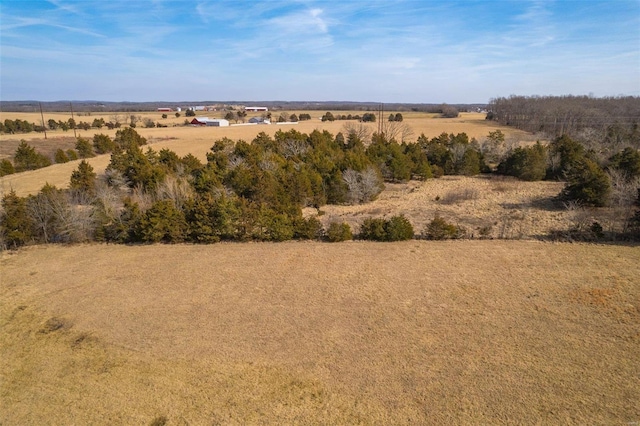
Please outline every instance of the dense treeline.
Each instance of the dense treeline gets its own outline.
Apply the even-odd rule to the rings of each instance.
[[[621,97],[595,98],[583,96],[554,96],[540,97],[511,96],[493,99],[490,103],[487,118],[528,132],[537,133],[553,138],[566,134],[604,157],[628,147],[640,149],[640,97]]]
[[[224,240],[280,241],[289,239],[326,238],[334,242],[351,238],[351,231],[347,224],[333,224],[325,231],[316,217],[303,218],[302,206],[320,207],[325,204],[365,203],[375,199],[384,187],[383,181],[403,181],[411,178],[424,179],[432,177],[427,156],[417,145],[399,144],[374,135],[375,141],[366,146],[356,133],[333,135],[324,130],[305,134],[293,130],[277,132],[273,138],[261,132],[251,143],[226,139],[216,140],[204,164],[191,154],[181,158],[169,150],[141,149],[146,142],[131,128],[120,130],[113,142],[105,135],[94,138],[93,150],[113,151],[104,178],[98,179],[90,165],[83,160],[71,177],[70,189],[65,191],[46,185],[38,195],[22,198],[11,192],[3,198],[2,234],[6,246],[13,247],[32,242],[55,242],[93,240],[124,243],[147,242],[214,242]],[[407,219],[393,219],[393,224],[384,228],[389,236],[378,237],[386,241],[414,236]]]
[[[55,152],[53,159],[55,163],[64,163],[79,159],[91,158],[99,154],[106,154],[118,149],[122,150],[133,140],[140,145],[146,144],[146,139],[137,134],[133,128],[124,128],[117,131],[113,141],[108,135],[100,134],[94,135],[91,141],[82,137],[78,137],[75,145],[75,149],[70,149],[66,151],[59,149]],[[24,171],[33,170],[51,165],[51,159],[43,154],[38,152],[25,141],[22,140],[15,153],[12,161],[8,159],[4,159],[0,160],[0,177],[10,174]]]
[[[494,131],[482,145],[465,134],[443,134],[430,140],[422,134],[415,143],[399,143],[374,133],[366,143],[355,130],[346,134],[315,130],[310,135],[293,130],[278,132],[272,137],[262,132],[250,143],[225,138],[215,141],[204,163],[191,154],[181,157],[169,150],[142,149],[146,142],[133,128],[118,130],[115,140],[97,134],[92,143],[79,139],[78,151],[84,155],[111,152],[111,162],[100,178],[84,159],[71,176],[69,190],[61,190],[47,184],[38,195],[22,198],[12,192],[3,196],[0,235],[5,248],[36,242],[70,242],[91,240],[123,243],[248,241],[280,241],[292,239],[325,239],[329,241],[342,241],[353,238],[353,230],[345,223],[331,223],[325,230],[317,217],[303,217],[302,207],[320,208],[326,204],[358,204],[373,201],[384,188],[384,182],[402,182],[411,179],[426,179],[452,174],[470,175],[493,171],[484,159],[497,151],[493,145],[504,143],[504,135]],[[628,147],[602,162],[580,143],[564,135],[554,140],[548,147],[540,144],[513,149],[500,158],[496,171],[526,180],[563,179],[567,183],[559,198],[576,206],[613,207],[623,225],[620,235],[625,238],[640,236],[640,214],[635,207],[640,190],[640,152]],[[391,241],[413,238],[415,234],[411,224],[403,215],[390,218],[371,218],[364,222],[357,236],[364,239]],[[462,238],[465,231],[436,217],[420,235],[430,239]],[[600,232],[599,224],[592,222],[589,235]],[[33,152],[27,146],[22,148],[34,162]],[[574,235],[585,231],[576,229]]]
[[[75,129],[88,130],[92,128],[96,128],[100,129],[105,126],[111,129],[121,127],[121,123],[105,122],[104,118],[95,118],[91,123],[82,121],[77,122],[74,118],[70,118],[66,121],[50,119],[46,122],[46,127],[25,121],[27,120],[15,119],[16,120],[5,119],[4,122],[0,122],[0,132],[9,134],[37,132],[44,132],[47,128],[50,130],[56,130],[60,129],[64,131],[68,131],[71,129]]]

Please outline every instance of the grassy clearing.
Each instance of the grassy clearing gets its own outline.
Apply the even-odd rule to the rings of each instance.
[[[2,254],[0,361],[0,424],[85,424],[96,423],[145,424],[166,420],[168,424],[363,424],[524,423],[625,424],[640,419],[640,332],[640,249],[636,247],[506,241],[427,242],[413,241],[401,243],[341,243],[221,244],[206,246],[41,246]]]

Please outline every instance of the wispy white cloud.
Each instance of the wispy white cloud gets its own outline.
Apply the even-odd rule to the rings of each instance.
[[[337,99],[429,102],[434,100],[447,102],[482,101],[498,95],[540,93],[566,88],[572,91],[622,93],[640,93],[640,4],[635,0],[616,2],[615,9],[605,2],[504,1],[498,4],[482,1],[421,2],[409,0],[322,2],[314,0],[283,0],[263,2],[198,0],[192,4],[165,0],[129,1],[125,0],[39,1],[3,3],[1,50],[3,97],[28,98],[30,84],[36,93],[44,93],[40,85],[67,93],[75,88],[108,94],[104,81],[114,86],[113,93],[130,95],[132,101],[153,94],[156,99],[184,94],[183,99],[211,92],[212,97],[268,99]],[[27,66],[31,70],[48,70],[33,80],[31,71],[20,74]],[[77,98],[97,97],[79,92]],[[173,85],[170,81],[189,82]]]

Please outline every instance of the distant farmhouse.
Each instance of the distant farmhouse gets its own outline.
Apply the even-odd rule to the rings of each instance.
[[[270,120],[266,118],[262,117],[253,117],[248,120],[249,123],[262,124],[271,124]]]
[[[268,107],[249,106],[248,106],[244,108],[246,110],[244,111],[260,112],[264,112],[268,111]]]
[[[161,107],[163,108],[157,108],[157,111],[160,112],[171,112],[174,110],[171,108]]]
[[[196,126],[208,126],[221,127],[225,127],[229,126],[229,121],[225,119],[213,119],[206,117],[197,117],[192,120],[189,124]]]

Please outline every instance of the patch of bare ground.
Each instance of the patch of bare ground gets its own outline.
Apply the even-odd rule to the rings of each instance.
[[[400,184],[388,184],[377,200],[363,205],[349,206],[326,205],[320,209],[324,213],[320,218],[325,225],[333,221],[345,221],[357,232],[365,218],[403,214],[411,221],[417,234],[421,233],[428,223],[437,215],[448,221],[465,228],[469,237],[480,238],[535,238],[546,235],[553,229],[567,229],[569,222],[568,214],[555,200],[564,184],[560,182],[524,182],[513,178],[491,175],[473,177],[455,176],[447,176],[422,182],[416,181]],[[305,215],[316,214],[316,209],[305,209]]]
[[[446,242],[410,241],[399,243],[306,243],[145,246],[82,245],[76,246],[39,246],[1,254],[2,284],[0,291],[0,424],[149,424],[153,421],[180,424],[628,424],[640,420],[640,281],[640,251],[639,247],[544,243],[531,241],[480,241]],[[443,192],[434,188],[417,195],[432,199]]]

